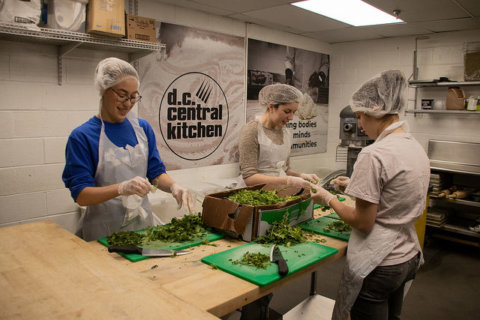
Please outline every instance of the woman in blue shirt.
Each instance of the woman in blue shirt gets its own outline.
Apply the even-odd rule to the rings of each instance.
[[[156,147],[155,135],[149,123],[137,117],[131,110],[141,97],[138,91],[139,79],[137,72],[128,62],[115,58],[106,58],[98,64],[95,73],[95,85],[100,95],[100,110],[98,114],[72,131],[66,146],[66,163],[62,178],[65,184],[69,189],[74,200],[81,206],[88,206],[82,222],[81,235],[87,241],[110,235],[115,232],[137,230],[154,224],[153,216],[146,196],[152,189],[152,184],[164,191],[172,193],[180,207],[185,203],[192,210],[191,197],[189,191],[173,181],[168,175]]]

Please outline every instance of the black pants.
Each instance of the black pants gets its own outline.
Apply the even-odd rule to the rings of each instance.
[[[353,306],[350,314],[352,320],[396,320],[400,319],[403,302],[405,282],[414,279],[416,273],[416,269],[420,258],[420,253],[408,261],[401,264],[389,266],[380,266],[376,268],[365,278],[360,292]]]

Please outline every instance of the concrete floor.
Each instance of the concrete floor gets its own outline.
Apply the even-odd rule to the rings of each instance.
[[[402,315],[402,320],[431,320],[480,319],[480,249],[475,247],[455,243],[439,239],[427,239],[424,250],[425,263],[418,273],[416,278],[405,300]],[[310,290],[310,277],[306,276],[276,291],[269,306],[280,314],[284,314],[307,297]],[[345,258],[323,267],[317,273],[317,293],[328,298],[335,299],[337,288],[342,272]]]

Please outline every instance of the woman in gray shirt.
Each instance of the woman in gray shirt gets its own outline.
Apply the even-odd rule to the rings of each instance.
[[[398,70],[389,70],[365,83],[352,97],[351,108],[357,115],[359,127],[363,128],[368,136],[376,142],[363,148],[356,161],[351,179],[343,178],[336,180],[345,187],[345,193],[355,198],[355,208],[350,207],[342,203],[325,189],[313,186],[317,191],[311,194],[315,202],[331,206],[340,217],[353,228],[348,245],[347,259],[334,310],[333,319],[347,319],[349,311],[352,320],[359,319],[400,319],[405,284],[414,278],[417,269],[423,261],[414,223],[424,212],[430,174],[429,160],[423,148],[408,132],[408,123],[399,120],[398,113],[405,103],[404,96],[406,85],[405,76]]]

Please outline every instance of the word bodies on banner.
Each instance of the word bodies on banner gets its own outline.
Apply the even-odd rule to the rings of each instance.
[[[318,146],[316,139],[313,137],[316,137],[317,121],[307,120],[302,121],[301,119],[297,121],[292,121],[286,124],[286,127],[293,131],[293,136],[292,134],[293,139],[291,149],[293,150],[302,149],[317,148]]]

